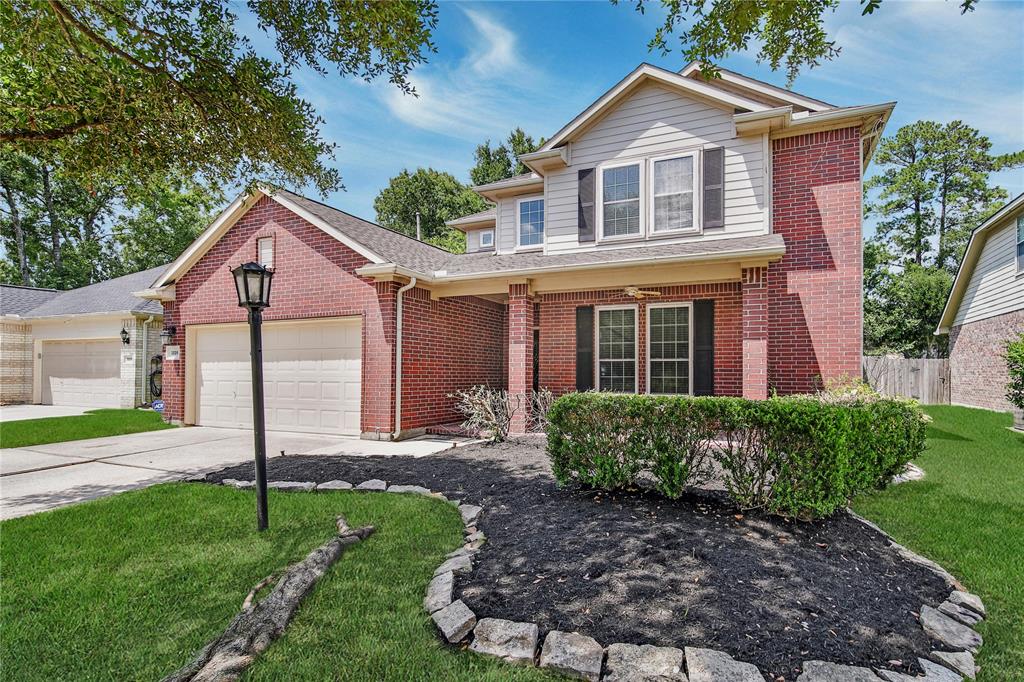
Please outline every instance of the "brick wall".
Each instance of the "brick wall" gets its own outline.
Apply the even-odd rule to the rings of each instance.
[[[859,376],[862,351],[862,255],[860,133],[856,127],[773,140],[772,193],[773,231],[785,237],[787,253],[783,259],[768,268],[769,331],[768,350],[769,387],[784,393],[811,391],[823,380],[842,375]]]
[[[1010,411],[1012,407],[1005,397],[1005,387],[1008,381],[1008,373],[1003,353],[1005,343],[1024,331],[1024,309],[952,327],[950,331],[950,399],[952,403],[972,406],[1001,411]]]
[[[33,356],[33,341],[31,324],[8,320],[0,321],[0,405],[11,404],[30,403],[32,398]]]
[[[403,359],[402,430],[413,429],[461,420],[460,416],[454,409],[454,400],[447,396],[454,391],[481,384],[499,388],[504,386],[502,371],[505,361],[502,331],[506,312],[504,305],[476,297],[457,297],[432,300],[428,291],[418,288],[403,293]]]
[[[539,384],[558,394],[574,391],[576,386],[575,366],[576,362],[575,311],[578,306],[592,305],[638,304],[638,382],[641,392],[646,392],[647,327],[645,306],[649,303],[686,302],[698,299],[715,299],[715,360],[714,375],[715,395],[742,396],[742,304],[740,282],[644,288],[661,292],[661,296],[640,300],[625,295],[621,289],[611,290],[545,294],[539,297],[540,355]]]

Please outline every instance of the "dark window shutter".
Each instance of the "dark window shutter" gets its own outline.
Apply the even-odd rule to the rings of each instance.
[[[594,385],[594,310],[593,306],[576,307],[576,387],[578,391],[587,391],[593,389]]]
[[[724,227],[724,148],[718,147],[703,150],[703,201],[702,212],[704,228]]]
[[[698,300],[693,303],[694,368],[693,383],[694,395],[703,396],[714,395],[714,300]]]
[[[584,169],[578,171],[578,242],[595,242],[596,231],[595,214],[595,188],[596,182],[595,169]]]

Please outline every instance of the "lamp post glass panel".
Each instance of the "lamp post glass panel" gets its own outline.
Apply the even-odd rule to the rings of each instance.
[[[263,309],[269,307],[269,299],[273,272],[254,261],[239,266],[232,271],[234,278],[240,307],[248,308],[248,319],[250,330],[252,385],[257,505],[257,524],[260,531],[265,530],[268,526],[264,403],[261,326]]]

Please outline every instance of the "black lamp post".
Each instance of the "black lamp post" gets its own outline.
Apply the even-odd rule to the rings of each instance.
[[[234,278],[240,307],[248,308],[248,320],[250,328],[252,386],[255,452],[255,461],[258,531],[266,530],[268,525],[264,402],[261,329],[262,310],[269,307],[269,297],[273,272],[253,261],[239,266],[232,271]]]

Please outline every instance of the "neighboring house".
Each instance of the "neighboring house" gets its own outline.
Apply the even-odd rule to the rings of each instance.
[[[1013,409],[1005,395],[1009,378],[1004,353],[1005,343],[1024,332],[1024,194],[1020,194],[973,231],[967,246],[935,334],[949,334],[950,384],[951,403],[1004,411]]]
[[[273,291],[264,329],[268,429],[332,432],[382,438],[403,437],[458,419],[450,392],[477,384],[504,387],[524,401],[535,388],[743,396],[810,391],[832,376],[860,374],[862,335],[861,177],[894,104],[840,108],[723,70],[721,79],[705,83],[694,64],[678,73],[642,64],[552,137],[540,150],[519,157],[533,172],[475,188],[495,208],[450,222],[467,233],[468,254],[454,255],[287,191],[259,191],[238,198],[142,295],[162,301],[178,359],[164,361],[164,393],[169,417],[186,423],[241,427],[251,424],[246,314],[238,305],[229,269],[256,258],[274,267]],[[517,411],[512,431],[526,429],[526,409]]]
[[[162,324],[162,310],[159,304],[139,299],[132,293],[145,287],[166,268],[161,267],[67,291],[0,285],[0,404],[25,403],[103,407],[133,408],[151,400],[148,377],[151,356],[161,353],[159,335]],[[122,330],[129,342],[123,343]]]

